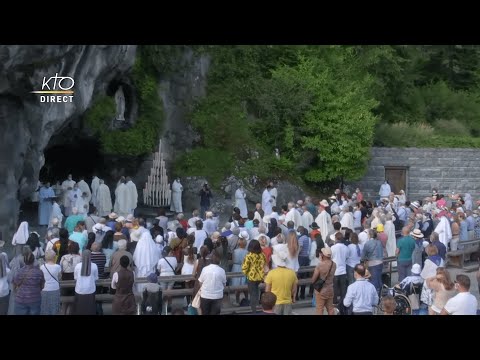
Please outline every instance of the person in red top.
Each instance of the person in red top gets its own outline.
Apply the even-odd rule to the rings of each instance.
[[[273,250],[269,245],[268,247],[267,238],[265,235],[261,235],[257,238],[260,243],[262,250],[262,251],[266,258],[266,263],[269,269],[271,268],[271,258]]]
[[[185,231],[187,231],[188,227],[188,221],[184,218],[184,214],[183,213],[179,213],[177,216],[177,219]]]
[[[310,228],[313,230],[310,233],[311,240],[314,241],[315,241],[316,235],[319,234],[320,234],[320,232],[318,224],[315,222],[313,222],[310,226]]]

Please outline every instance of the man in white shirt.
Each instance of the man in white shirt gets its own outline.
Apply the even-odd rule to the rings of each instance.
[[[477,315],[478,302],[475,296],[470,293],[470,281],[469,277],[463,274],[456,275],[455,288],[459,293],[455,296],[448,300],[440,314],[442,315]]]
[[[220,315],[223,298],[224,288],[226,284],[226,274],[224,269],[219,266],[220,260],[216,252],[213,252],[212,257],[211,264],[203,268],[202,272],[199,278],[201,295],[200,304],[202,315]]]
[[[341,315],[345,314],[344,313],[343,300],[345,296],[347,289],[348,283],[346,269],[346,261],[348,254],[348,250],[347,246],[343,242],[343,236],[341,232],[337,232],[335,235],[335,244],[330,248],[332,253],[332,261],[336,263],[336,268],[334,276],[334,298],[333,300],[334,304],[339,304],[339,310]]]
[[[365,274],[366,270],[364,266],[360,264],[357,264],[354,269],[355,282],[348,286],[347,293],[343,301],[343,305],[348,308],[353,304],[353,315],[373,315],[373,306],[378,304],[379,298],[375,286],[366,279],[365,278]]]
[[[366,222],[363,226],[364,230],[358,235],[359,241],[359,243],[362,247],[369,239],[369,227],[367,223]]]

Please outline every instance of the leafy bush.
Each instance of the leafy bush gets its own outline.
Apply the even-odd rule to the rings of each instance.
[[[230,153],[221,150],[198,147],[191,151],[183,154],[178,158],[176,160],[174,166],[174,172],[182,176],[199,176],[207,178],[213,188],[218,188],[224,178],[230,175],[233,170],[233,159]]]

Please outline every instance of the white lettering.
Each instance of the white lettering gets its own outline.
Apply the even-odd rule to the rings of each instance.
[[[55,96],[51,95],[53,96],[50,96],[50,102],[55,102]]]
[[[46,101],[46,96],[42,95],[40,97],[40,102],[42,103]]]
[[[46,77],[43,78],[42,86],[42,90],[46,89],[44,88],[46,87],[49,91],[50,89],[50,88],[48,84],[50,82],[51,78],[50,77],[48,81],[46,81]]]
[[[61,77],[58,83],[58,87],[62,90],[70,90],[74,85],[74,79],[70,77]],[[61,85],[62,83],[65,79],[68,79],[71,83],[70,87],[64,87]]]

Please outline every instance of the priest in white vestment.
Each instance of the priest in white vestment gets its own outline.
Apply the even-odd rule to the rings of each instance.
[[[137,208],[138,200],[138,191],[136,186],[133,182],[130,177],[125,178],[127,182],[126,184],[128,191],[128,203],[127,207],[128,209],[127,214],[134,214],[134,210]]]
[[[64,207],[65,215],[68,216],[70,215],[71,209],[74,205],[72,205],[70,201],[69,195],[70,189],[71,191],[76,183],[76,182],[72,180],[72,176],[73,175],[69,174],[67,180],[63,181],[62,186],[63,195],[62,202]]]
[[[302,208],[303,212],[302,217],[302,225],[305,229],[309,229],[311,225],[314,221],[313,216],[309,211],[306,205],[303,205]]]
[[[170,210],[175,212],[178,213],[183,213],[182,198],[183,187],[180,181],[180,178],[177,177],[173,182],[172,185],[172,194],[171,205]]]
[[[246,194],[242,185],[236,190],[235,195],[235,207],[238,207],[240,210],[240,216],[243,218],[247,218],[248,214],[246,202]]]
[[[114,211],[115,212],[121,216],[126,216],[130,213],[128,208],[129,204],[129,191],[127,186],[125,183],[121,183],[117,188],[115,192],[115,196]]]
[[[320,229],[320,232],[325,243],[328,242],[328,234],[332,233],[334,230],[330,214],[324,209],[329,206],[328,202],[325,199],[320,202],[319,210],[319,214],[315,220]]]
[[[112,204],[111,195],[109,187],[105,184],[103,180],[99,180],[99,187],[97,191],[97,211],[98,215],[104,217],[111,213],[112,209]]]
[[[58,220],[59,227],[61,227],[63,216],[61,209],[58,203],[57,202],[57,198],[54,198],[53,202],[52,200],[52,209],[48,225],[50,229],[53,225],[53,219],[55,218],[59,219]]]
[[[273,201],[272,202],[272,207],[276,206],[277,204],[278,193],[277,189],[274,185],[273,181],[270,181],[270,187],[271,187],[269,192],[270,192],[271,197]]]
[[[288,205],[288,211],[285,216],[285,224],[286,224],[290,221],[292,221],[294,224],[294,229],[295,229],[302,224],[297,222],[296,221],[296,212],[295,205],[293,202],[289,202]]]
[[[270,189],[270,185],[268,185],[265,189],[262,195],[262,208],[264,212],[264,215],[270,215],[272,212],[272,204],[273,200],[271,196],[269,191]]]
[[[85,181],[83,177],[81,177],[79,182],[77,184],[82,193],[86,193],[87,194],[86,197],[87,203],[90,203],[92,197],[92,193],[89,186]]]
[[[76,207],[78,210],[78,206],[84,204],[79,204],[81,203],[77,200],[80,200],[82,196],[82,192],[81,191],[78,187],[78,184],[76,184],[72,187],[74,188],[68,192],[68,196],[70,201],[71,210],[72,209]]]
[[[391,192],[391,188],[386,179],[383,184],[382,184],[380,188],[379,193],[380,198],[388,198]]]
[[[94,176],[91,183],[91,191],[92,193],[91,202],[96,208],[97,206],[96,204],[97,200],[97,192],[100,184],[100,180],[95,174]]]

